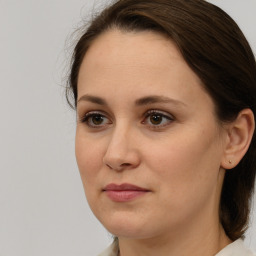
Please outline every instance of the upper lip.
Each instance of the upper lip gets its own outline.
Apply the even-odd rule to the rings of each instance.
[[[136,185],[125,183],[119,185],[112,183],[107,185],[106,185],[103,190],[104,191],[148,191],[150,190],[140,187],[136,186]]]

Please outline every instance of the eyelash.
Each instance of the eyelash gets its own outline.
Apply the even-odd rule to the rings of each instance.
[[[143,119],[144,120],[140,123],[147,125],[149,128],[154,129],[159,129],[163,128],[168,125],[175,120],[173,116],[165,112],[157,110],[149,110],[144,114]],[[101,129],[105,127],[107,125],[112,123],[109,119],[104,113],[96,111],[93,111],[86,113],[80,120],[81,123],[85,123],[89,128],[96,129]],[[158,118],[161,117],[161,123],[164,118],[165,120],[165,124],[156,124],[156,125],[147,123],[147,119],[154,116]],[[98,117],[104,119],[106,118],[108,120],[106,124],[100,124],[98,125],[92,124],[92,118],[94,117]]]

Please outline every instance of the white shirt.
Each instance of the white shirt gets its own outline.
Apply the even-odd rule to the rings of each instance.
[[[244,244],[242,239],[238,239],[224,248],[218,253],[214,256],[256,256],[251,251],[246,248]]]
[[[246,248],[242,240],[243,239],[238,239],[224,248],[218,253],[214,256],[256,256],[256,255]],[[116,243],[112,243],[105,251],[98,255],[99,256],[118,256],[118,244]]]

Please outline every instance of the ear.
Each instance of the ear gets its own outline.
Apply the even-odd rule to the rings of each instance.
[[[255,122],[253,113],[251,109],[243,109],[238,115],[236,119],[232,122],[227,124],[226,129],[226,138],[224,148],[224,152],[221,163],[221,167],[225,169],[231,169],[235,167],[241,160],[246,153],[248,149],[252,139],[255,127]]]

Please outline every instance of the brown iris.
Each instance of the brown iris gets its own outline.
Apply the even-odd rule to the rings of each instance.
[[[95,125],[101,125],[103,123],[104,119],[101,115],[95,115],[91,117],[91,122]]]
[[[161,115],[157,115],[155,114],[150,116],[150,121],[153,125],[157,125],[161,124],[163,117]]]

